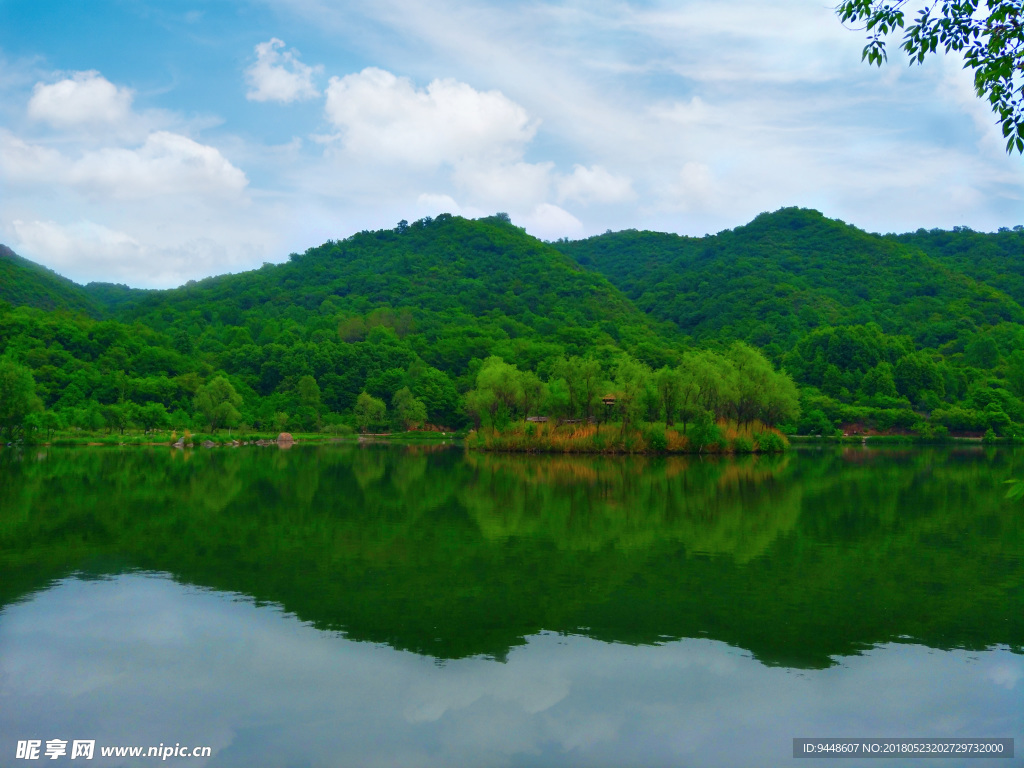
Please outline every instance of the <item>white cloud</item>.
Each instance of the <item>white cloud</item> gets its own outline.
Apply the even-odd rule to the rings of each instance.
[[[426,216],[434,216],[445,213],[461,216],[469,216],[454,198],[447,194],[435,193],[423,193],[417,197],[416,205],[417,219]]]
[[[66,170],[66,159],[56,150],[26,142],[8,131],[0,129],[0,176],[10,183],[50,183]]]
[[[189,279],[210,274],[220,274],[233,268],[253,268],[268,255],[255,244],[241,240],[225,245],[231,235],[243,238],[247,233],[232,231],[232,227],[220,228],[204,223],[198,228],[189,227],[186,221],[175,231],[170,231],[162,222],[132,221],[123,229],[111,227],[84,218],[67,224],[51,220],[27,220],[15,219],[6,228],[13,237],[9,242],[17,253],[45,265],[63,275],[83,283],[93,280],[123,282],[133,286],[166,288],[180,285]],[[258,236],[257,225],[250,224],[248,236]]]
[[[410,79],[372,67],[344,77],[332,77],[328,86],[325,113],[331,123],[341,130],[340,138],[349,152],[380,163],[397,162],[424,169],[474,159],[519,159],[525,144],[533,138],[537,128],[537,121],[531,121],[525,109],[497,91],[478,91],[466,84],[449,79],[432,81],[425,89],[417,89]]]
[[[548,203],[541,203],[524,216],[515,216],[514,221],[525,226],[526,231],[537,238],[548,240],[555,240],[563,237],[578,238],[584,233],[584,227],[581,221],[570,213],[559,206]]]
[[[492,164],[464,163],[457,166],[453,174],[453,181],[468,193],[473,200],[484,205],[498,205],[514,209],[531,206],[547,198],[551,185],[552,163],[531,163],[520,162],[508,164]]]
[[[73,271],[79,262],[118,262],[136,260],[143,256],[144,250],[140,243],[128,234],[85,220],[66,227],[52,221],[26,221],[16,220],[12,223],[17,239],[17,250],[26,253],[47,253],[49,263],[59,269],[68,269]]]
[[[84,124],[96,124],[117,125],[130,117],[133,94],[130,89],[118,87],[95,71],[75,72],[72,77],[50,84],[37,83],[28,105],[28,114],[31,118],[44,121],[58,127],[69,127]]]
[[[706,164],[691,161],[685,163],[679,173],[675,183],[669,185],[669,198],[670,204],[675,204],[683,211],[714,209],[720,201],[717,186],[712,169]]]
[[[159,130],[149,135],[139,149],[109,148],[86,153],[71,167],[68,177],[70,183],[84,189],[117,198],[149,197],[172,194],[191,194],[205,197],[240,193],[248,183],[245,174],[229,162],[216,148],[202,144],[182,135]]]
[[[559,201],[573,200],[585,203],[613,203],[631,200],[636,197],[631,180],[627,177],[613,175],[600,165],[595,165],[589,168],[576,164],[572,174],[561,178],[557,184]]]
[[[0,131],[0,173],[7,181],[27,186],[67,185],[90,195],[119,200],[182,194],[205,198],[238,195],[249,183],[244,173],[229,162],[216,148],[202,144],[182,135],[164,131],[152,132],[140,148],[111,147],[85,151],[76,159],[68,158],[58,151],[44,146],[30,144],[4,131]]]
[[[253,101],[275,101],[286,103],[318,97],[319,93],[313,83],[313,76],[322,71],[322,66],[312,67],[299,61],[296,52],[283,50],[285,43],[277,38],[255,45],[257,59],[245,72],[250,88],[245,97]]]

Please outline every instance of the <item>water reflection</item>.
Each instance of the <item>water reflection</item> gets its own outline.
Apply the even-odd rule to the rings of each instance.
[[[187,586],[154,574],[131,574],[100,580],[67,579],[24,603],[6,607],[0,617],[0,750],[23,738],[95,738],[98,745],[184,743],[213,746],[211,761],[177,761],[178,765],[278,766],[701,765],[790,765],[792,737],[844,733],[896,736],[993,734],[1020,738],[1024,712],[1024,658],[1001,648],[983,652],[935,651],[919,645],[889,644],[846,659],[827,669],[800,673],[760,664],[748,653],[711,639],[688,639],[651,647],[609,644],[579,636],[539,633],[510,653],[504,665],[479,657],[436,663],[424,656],[355,642],[318,630],[272,606],[258,607],[249,600]]]
[[[914,641],[933,648],[983,649],[1002,644],[1020,653],[1024,639],[1024,513],[1003,499],[1002,480],[1022,471],[1015,453],[843,450],[739,460],[467,455],[463,451],[350,445],[273,450],[53,449],[30,453],[0,452],[0,606],[24,599],[73,573],[116,574],[139,569],[169,573],[177,580],[277,605],[315,627],[441,659],[481,656],[502,659],[540,631],[572,633],[606,641],[655,644],[682,638],[711,638],[745,649],[766,664],[815,669],[880,643]]]

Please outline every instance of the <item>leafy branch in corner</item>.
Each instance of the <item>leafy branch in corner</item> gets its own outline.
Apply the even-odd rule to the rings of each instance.
[[[973,70],[975,90],[979,97],[987,99],[998,116],[1008,152],[1024,153],[1024,7],[1024,0],[974,0],[913,3],[908,0],[845,0],[835,9],[842,23],[862,25],[869,35],[861,59],[879,66],[887,60],[885,37],[896,30],[904,30],[902,48],[914,63],[920,64],[941,46],[946,53],[959,52],[964,56],[964,67]],[[911,23],[907,22],[908,14],[913,14]]]

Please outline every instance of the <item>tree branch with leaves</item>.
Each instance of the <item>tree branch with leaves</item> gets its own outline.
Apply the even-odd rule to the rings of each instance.
[[[887,60],[885,37],[899,30],[904,31],[901,46],[913,63],[919,64],[941,47],[946,53],[957,52],[963,54],[965,67],[973,71],[977,96],[988,100],[999,120],[1008,152],[1024,153],[1024,7],[1022,0],[948,0],[925,2],[918,0],[845,0],[835,9],[842,23],[857,25],[868,33],[861,60],[880,66]]]

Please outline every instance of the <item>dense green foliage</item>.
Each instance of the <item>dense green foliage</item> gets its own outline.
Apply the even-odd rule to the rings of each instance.
[[[1018,231],[982,235],[963,230],[880,237],[802,209],[785,209],[758,217],[748,225],[701,239],[659,233],[628,231],[557,244],[562,251],[605,275],[650,315],[669,322],[701,344],[740,339],[759,347],[803,386],[801,433],[829,432],[839,423],[858,425],[856,429],[971,432],[979,434],[989,427],[1002,436],[1017,433],[1024,418],[1024,308],[1007,292],[1018,290],[1024,255],[1024,236]]]
[[[76,283],[17,255],[6,246],[0,245],[0,303],[5,302],[15,306],[26,306],[52,310],[62,309],[74,312],[81,312],[95,318],[100,317],[104,308]]]
[[[715,421],[759,422],[806,434],[832,433],[840,423],[853,430],[1010,435],[1024,431],[1024,231],[978,234],[964,229],[879,237],[807,210],[785,209],[705,239],[627,230],[575,242],[541,243],[499,216],[473,221],[447,215],[326,243],[280,265],[193,282],[168,291],[143,291],[107,284],[75,285],[12,255],[4,255],[0,308],[0,356],[29,370],[45,412],[19,425],[32,431],[235,428],[312,430],[349,428],[375,431],[431,424],[455,429],[470,423],[494,425],[536,414],[571,420],[613,419],[626,430],[656,423],[714,437]],[[515,371],[515,382],[483,381],[487,359],[498,358]],[[234,396],[208,400],[213,381],[229,384]],[[600,402],[609,393],[616,397],[611,413]]]
[[[980,282],[1006,293],[1020,305],[1024,305],[1024,226],[1019,225],[1012,228],[1002,228],[996,233],[980,233],[959,225],[952,230],[919,230],[913,233],[886,236],[896,241],[919,249],[937,261]]]
[[[0,306],[0,352],[31,367],[45,407],[61,412],[70,427],[120,429],[127,423],[141,425],[140,408],[159,403],[173,428],[232,426],[240,422],[265,429],[278,425],[311,430],[345,419],[364,428],[431,423],[452,426],[466,421],[460,400],[484,358],[496,353],[530,367],[568,353],[592,353],[611,361],[626,348],[653,364],[674,361],[681,341],[667,336],[608,282],[498,217],[475,222],[443,215],[387,231],[365,233],[293,256],[288,263],[188,284],[172,291],[134,291],[121,286],[92,284],[78,294],[103,301],[109,320]],[[238,416],[209,407],[200,389],[221,376],[241,398],[232,405]],[[393,414],[358,415],[355,410],[361,392],[392,406]]]

